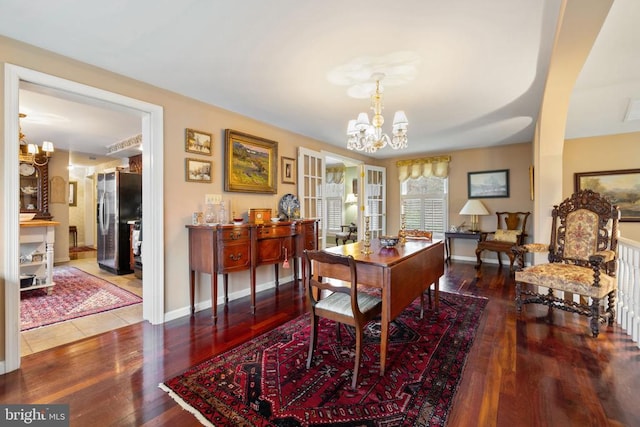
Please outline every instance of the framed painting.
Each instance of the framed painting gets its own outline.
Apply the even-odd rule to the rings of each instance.
[[[228,129],[225,129],[225,171],[224,175],[225,185],[225,191],[236,192],[267,193],[275,194],[277,190],[277,142]]]
[[[69,184],[69,206],[77,206],[77,181],[70,181]]]
[[[296,160],[293,158],[281,157],[281,182],[287,184],[296,184],[296,173],[297,175],[296,166]]]
[[[212,183],[211,171],[212,173],[212,162],[198,159],[188,158],[187,157],[185,166],[186,176],[186,181],[193,182]]]
[[[212,155],[212,149],[213,139],[211,134],[187,128],[185,134],[185,151],[189,153],[208,155]]]
[[[468,199],[481,198],[509,198],[509,169],[498,170],[475,172],[468,172]]]
[[[589,189],[607,197],[612,203],[618,206],[621,214],[620,222],[640,222],[640,169],[628,169],[624,170],[603,171],[595,172],[575,173],[574,177],[575,191]]]

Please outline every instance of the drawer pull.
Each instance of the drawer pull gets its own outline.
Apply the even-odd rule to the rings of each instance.
[[[234,261],[238,261],[242,258],[242,254],[240,253],[236,254],[238,255],[230,254],[229,257]]]
[[[231,233],[230,237],[232,240],[236,240],[240,238],[241,237],[241,233],[239,232],[235,232],[237,233]]]

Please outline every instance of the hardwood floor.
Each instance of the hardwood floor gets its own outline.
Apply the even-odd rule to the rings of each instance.
[[[478,278],[472,263],[453,262],[440,282],[442,290],[488,297],[489,301],[455,398],[448,422],[448,426],[636,426],[640,425],[640,407],[637,396],[640,389],[640,349],[616,326],[604,330],[597,339],[591,338],[587,318],[555,310],[550,315],[545,307],[526,305],[520,319],[515,315],[513,279],[507,273],[485,263]],[[158,388],[158,384],[216,353],[222,352],[303,313],[306,303],[300,289],[286,283],[278,289],[258,293],[256,316],[249,315],[249,299],[234,301],[219,313],[218,326],[212,325],[209,311],[156,326],[144,322],[24,357],[21,370],[0,376],[0,403],[69,403],[72,426],[107,425],[125,426],[158,425],[182,426],[199,425],[194,416],[183,410],[165,393]]]

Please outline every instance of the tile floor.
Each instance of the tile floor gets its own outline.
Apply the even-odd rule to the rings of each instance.
[[[142,321],[142,303],[131,306],[125,307],[64,322],[27,331],[21,332],[21,357],[34,353],[66,343],[76,341],[89,336],[95,335]],[[104,279],[142,297],[142,280],[137,278],[133,274],[117,276],[104,271],[99,268],[94,253],[86,253],[86,255],[77,254],[79,258],[63,264],[74,266],[88,273]]]

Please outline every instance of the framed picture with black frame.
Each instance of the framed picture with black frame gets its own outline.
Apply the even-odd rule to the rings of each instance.
[[[468,199],[481,198],[509,198],[509,169],[503,169],[501,170],[496,170],[472,172],[468,172]]]

